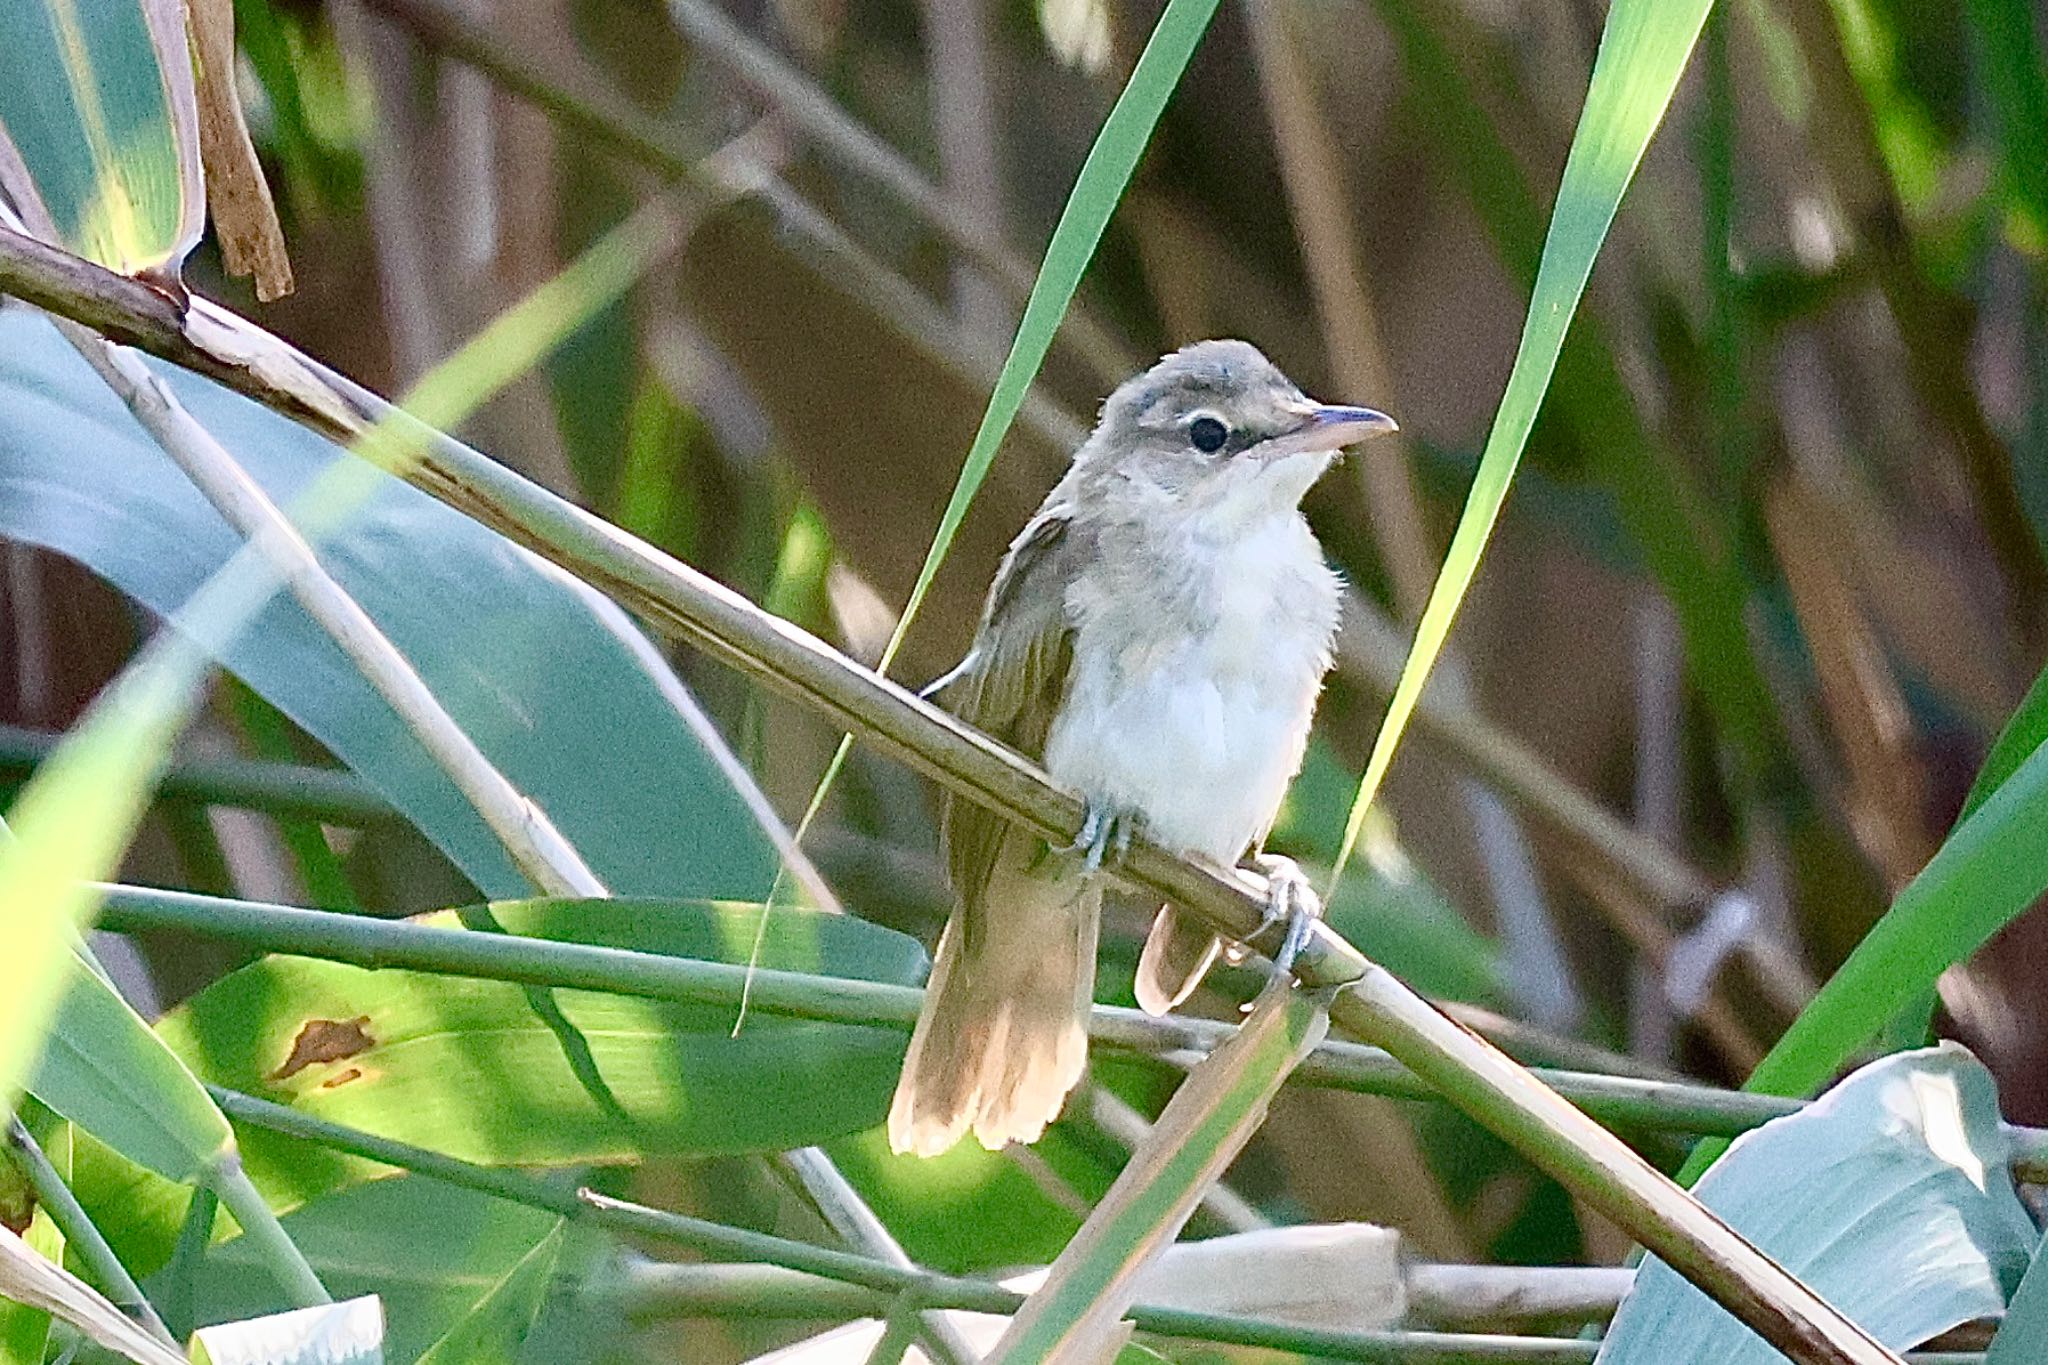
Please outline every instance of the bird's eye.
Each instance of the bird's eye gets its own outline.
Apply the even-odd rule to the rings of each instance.
[[[1213,453],[1221,449],[1228,439],[1229,431],[1226,425],[1216,417],[1205,415],[1198,417],[1191,422],[1188,429],[1189,440],[1196,449],[1205,453]]]

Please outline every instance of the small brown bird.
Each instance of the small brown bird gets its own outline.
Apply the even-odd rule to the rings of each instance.
[[[1169,849],[1232,863],[1263,842],[1302,758],[1338,622],[1340,588],[1298,506],[1342,446],[1396,428],[1380,411],[1312,402],[1255,348],[1241,341],[1207,341],[1181,349],[1116,389],[1072,466],[1012,545],[992,585],[976,639],[962,663],[926,690],[956,715],[1035,759],[1086,803],[1086,819],[1075,846],[1060,850],[968,802],[948,797],[941,824],[955,897],[887,1122],[893,1149],[927,1156],[948,1149],[970,1128],[987,1148],[1038,1139],[1084,1070],[1105,856],[1121,852],[1136,827]],[[1218,938],[1163,906],[1141,954],[1136,993],[1145,1010],[1162,1014],[1185,998],[1218,955]],[[1261,856],[1275,887],[1271,916],[1291,916],[1289,943],[1297,946],[1315,900],[1291,862]]]

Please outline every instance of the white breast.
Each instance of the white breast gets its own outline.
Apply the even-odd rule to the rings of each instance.
[[[1069,592],[1069,608],[1077,622],[1072,687],[1048,738],[1045,762],[1053,777],[1091,797],[1142,814],[1148,835],[1171,847],[1234,862],[1269,825],[1301,760],[1338,616],[1338,583],[1300,516],[1288,515],[1257,526],[1219,548],[1188,539],[1109,562],[1105,573],[1085,575]]]

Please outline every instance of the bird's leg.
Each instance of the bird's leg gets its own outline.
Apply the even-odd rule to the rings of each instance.
[[[1284,856],[1262,852],[1253,856],[1252,861],[1268,878],[1269,891],[1261,928],[1284,921],[1286,928],[1280,947],[1272,958],[1278,972],[1291,972],[1294,963],[1313,935],[1315,923],[1322,917],[1322,905],[1308,878],[1293,860]]]
[[[1094,797],[1084,799],[1084,819],[1075,840],[1059,852],[1069,854],[1082,853],[1086,873],[1092,875],[1101,869],[1108,856],[1119,862],[1127,852],[1139,821],[1138,814]]]

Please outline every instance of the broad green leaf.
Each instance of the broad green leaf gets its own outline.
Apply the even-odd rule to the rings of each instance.
[[[603,1086],[588,1087],[552,1028],[517,985],[277,956],[231,973],[167,1016],[158,1027],[165,1040],[203,1078],[345,1124],[487,1164],[545,1165],[630,1160],[649,1154],[781,1150],[868,1128],[882,1117],[904,1045],[902,1033],[759,1017],[735,1038],[730,1007],[673,1005],[621,996],[556,989],[551,996],[588,1049],[588,1066]],[[745,962],[762,915],[754,906],[616,900],[519,902],[490,907],[506,932],[727,962]],[[792,910],[770,917],[761,962],[774,968],[901,983],[919,981],[926,961],[916,941],[848,917]],[[285,1208],[361,1175],[358,1164],[252,1131],[242,1135],[245,1161],[274,1202]],[[450,928],[459,922],[451,911],[425,921]]]
[[[74,959],[72,978],[30,1087],[37,1099],[134,1162],[169,1180],[188,1184],[201,1179],[234,1144],[231,1128],[199,1083],[108,982],[79,959]]]
[[[193,1339],[189,1356],[194,1365],[385,1365],[383,1307],[375,1297],[364,1297],[200,1329]]]
[[[1967,1321],[1999,1314],[2039,1238],[2009,1176],[2010,1149],[1990,1074],[1966,1052],[1953,1044],[1886,1057],[1861,1069],[1805,1110],[1744,1134],[1696,1188],[1703,1203],[1894,1351],[1908,1349]],[[1597,1359],[1605,1365],[1655,1365],[1674,1360],[1714,1361],[1717,1365],[1780,1365],[1781,1355],[1655,1258],[1645,1262],[1613,1322]]]
[[[826,1150],[916,1263],[948,1273],[969,1274],[1052,1260],[1081,1223],[1073,1208],[1006,1155],[988,1152],[977,1143],[963,1142],[937,1157],[927,1159],[892,1153],[881,1131],[872,1129],[827,1144]],[[1061,1125],[1054,1125],[1031,1150],[1069,1186],[1090,1200],[1105,1190],[1115,1170]]]
[[[561,1220],[556,1215],[407,1173],[326,1195],[284,1217],[283,1226],[338,1295],[376,1295],[386,1312],[385,1353],[393,1363],[414,1361],[483,1302],[527,1261],[532,1250],[550,1239]],[[263,1314],[281,1301],[282,1289],[239,1239],[213,1247],[197,1272],[195,1287],[202,1322],[221,1322]],[[573,1260],[574,1247],[557,1245],[564,1264]]]
[[[274,1220],[236,1162],[231,1128],[200,1085],[97,971],[96,965],[83,956],[74,960],[73,981],[33,1081],[39,1100],[144,1168],[180,1183],[206,1183],[247,1220],[259,1218],[274,1232]],[[323,1301],[326,1297],[286,1242],[273,1238],[263,1244],[296,1268],[304,1295],[293,1302]]]
[[[1328,1020],[1324,1002],[1282,978],[1270,983],[1235,1034],[1191,1071],[1127,1166],[1014,1318],[988,1359],[992,1365],[1009,1365],[1053,1359],[1100,1360],[1137,1292],[1140,1278],[1176,1238],[1205,1192],[1219,1179],[1263,1121],[1270,1101],[1300,1059],[1326,1035]]]
[[[140,1279],[154,1272],[171,1257],[195,1191],[190,1187],[172,1182],[132,1162],[85,1131],[75,1129],[71,1184],[85,1211],[130,1272]]]
[[[478,1302],[472,1309],[419,1358],[419,1365],[514,1365],[521,1355],[521,1349],[547,1294],[562,1248],[566,1224],[559,1221]]]
[[[385,479],[357,521],[323,548],[322,561],[415,665],[449,711],[518,787],[535,798],[611,889],[624,893],[758,898],[773,866],[773,851],[673,705],[678,680],[633,624],[599,595],[410,487]],[[23,313],[0,314],[0,535],[67,553],[158,613],[172,611],[233,549],[229,528],[47,324]],[[223,650],[221,662],[379,789],[487,895],[523,895],[530,889],[486,827],[393,713],[295,602],[278,601],[264,613],[259,627]],[[276,498],[287,499],[343,456],[336,446],[207,381],[166,369],[171,388]]]
[[[2000,1326],[1982,1365],[2034,1365],[2048,1358],[2048,1242],[2035,1250],[2032,1262],[2011,1297]]]
[[[2037,747],[1952,833],[1753,1071],[1744,1088],[1778,1095],[1804,1095],[1822,1086],[1897,1013],[1933,989],[1942,971],[1964,960],[2048,891],[2048,746]],[[1727,1148],[1725,1142],[1703,1141],[1686,1163],[1681,1179],[1697,1177]]]
[[[1611,7],[1553,213],[1518,353],[1467,502],[1352,807],[1334,876],[1341,877],[1366,815],[1473,577],[1556,367],[1566,333],[1619,203],[1667,108],[1712,0],[1616,0]]]
[[[0,143],[12,142],[66,249],[127,274],[153,268],[174,274],[200,235],[204,210],[193,83],[182,0],[11,0],[0,8]]]

